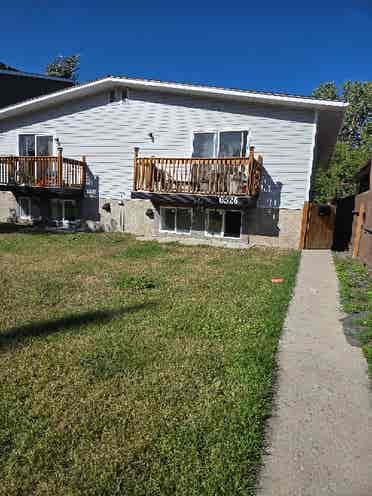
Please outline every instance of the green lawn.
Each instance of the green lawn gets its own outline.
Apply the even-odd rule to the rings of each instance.
[[[299,258],[298,252],[252,249],[248,251],[137,242],[127,235],[83,234],[0,234],[0,275],[1,301],[0,336],[0,495],[102,496],[109,495],[252,495],[263,448],[264,422],[270,414],[277,345],[293,286]],[[271,284],[271,277],[284,277],[284,284]]]
[[[351,315],[355,314],[354,325],[354,336],[361,346],[368,362],[369,370],[372,376],[372,277],[367,267],[361,264],[358,260],[354,260],[348,257],[340,257],[335,255],[336,268],[340,283],[340,287],[341,299],[344,311]],[[361,314],[360,319],[357,314]]]

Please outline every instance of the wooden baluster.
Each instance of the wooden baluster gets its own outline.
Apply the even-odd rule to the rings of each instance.
[[[179,176],[180,172],[180,161],[179,159],[175,159],[175,166],[176,170],[175,174],[176,178],[175,185],[175,191],[178,193],[180,190],[180,180]]]
[[[171,159],[173,166],[172,188],[173,193],[174,192],[178,192],[178,167],[179,167],[177,159]]]

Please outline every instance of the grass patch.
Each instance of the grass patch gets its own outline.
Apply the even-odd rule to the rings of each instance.
[[[166,254],[171,249],[167,246],[164,246],[154,241],[146,241],[142,242],[139,242],[130,246],[128,246],[124,252],[119,255],[126,258],[132,258],[137,259],[156,257]]]
[[[265,422],[270,413],[277,346],[295,278],[299,257],[298,252],[253,249],[246,251],[138,242],[130,236],[97,234],[57,235],[10,233],[0,235],[0,246],[9,246],[2,251],[0,277],[2,311],[0,323],[0,496],[52,495],[196,495],[252,495],[262,454]],[[272,285],[271,277],[284,277],[284,284]]]
[[[360,343],[368,363],[370,373],[372,376],[372,277],[367,268],[358,261],[347,257],[342,257],[335,255],[334,259],[340,284],[340,293],[342,306],[345,312],[352,316],[345,322],[351,322],[350,327],[356,341]]]
[[[145,275],[132,276],[124,273],[118,283],[119,288],[124,289],[142,290],[149,289],[153,289],[158,287],[159,283],[153,279]]]

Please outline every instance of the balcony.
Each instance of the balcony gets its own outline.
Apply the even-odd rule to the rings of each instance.
[[[221,204],[228,201],[229,197],[236,199],[251,198],[256,198],[260,190],[263,160],[260,155],[255,159],[253,147],[250,147],[249,157],[199,158],[158,158],[154,157],[144,158],[138,156],[138,152],[136,148],[134,163],[134,180],[132,198],[156,198],[156,195],[162,195],[164,199],[166,195],[177,195],[177,198],[194,196],[203,197],[218,197]]]
[[[66,191],[78,193],[82,191],[85,185],[86,177],[86,163],[84,157],[82,161],[67,158],[59,154],[56,156],[38,156],[34,157],[18,156],[0,156],[0,190],[21,191],[29,190],[40,191],[58,192]]]

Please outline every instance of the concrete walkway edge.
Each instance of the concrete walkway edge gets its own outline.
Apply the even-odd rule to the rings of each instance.
[[[372,496],[372,396],[366,363],[360,348],[353,347],[347,342],[343,333],[336,272],[330,251],[303,251],[294,294],[285,323],[278,356],[279,364],[278,389],[274,406],[274,413],[267,430],[267,454],[264,459],[258,491],[258,496],[319,496],[323,495],[352,496]]]

